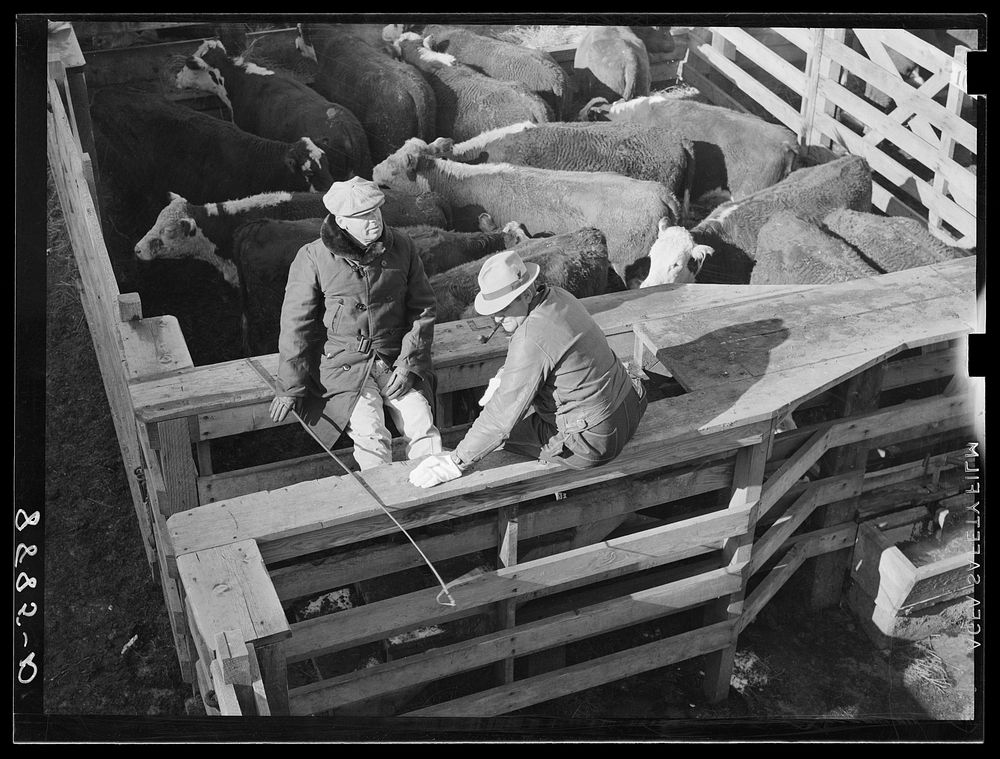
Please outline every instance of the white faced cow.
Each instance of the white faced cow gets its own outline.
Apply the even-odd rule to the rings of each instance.
[[[679,226],[670,226],[668,218],[661,218],[658,224],[658,236],[650,250],[649,256],[650,262],[649,273],[637,287],[643,288],[670,283],[693,283],[707,257],[715,251],[710,246],[696,244],[688,230]],[[633,284],[634,278],[629,284]]]

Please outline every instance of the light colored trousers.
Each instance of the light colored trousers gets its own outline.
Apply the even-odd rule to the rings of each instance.
[[[386,426],[384,413],[387,411],[405,441],[407,459],[414,459],[442,451],[441,435],[433,422],[432,410],[427,400],[419,390],[412,389],[402,396],[391,400],[384,397],[384,391],[392,375],[392,368],[376,358],[371,371],[363,386],[349,422],[348,433],[354,443],[354,457],[362,471],[392,461],[391,444],[391,435]]]

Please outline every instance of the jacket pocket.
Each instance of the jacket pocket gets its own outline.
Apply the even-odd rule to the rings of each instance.
[[[325,308],[326,310],[324,320],[329,334],[336,334],[344,309],[344,298],[327,298],[325,302]]]

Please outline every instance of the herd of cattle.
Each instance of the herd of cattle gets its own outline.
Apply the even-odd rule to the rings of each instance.
[[[751,115],[667,94],[650,94],[648,50],[669,51],[671,35],[655,28],[595,27],[580,41],[572,76],[546,54],[457,27],[384,26],[380,43],[335,25],[300,25],[295,46],[316,64],[314,84],[230,55],[219,40],[206,41],[178,70],[175,85],[216,94],[231,113],[231,122],[205,114],[162,94],[110,87],[95,92],[91,108],[101,172],[108,172],[150,229],[133,248],[137,260],[194,259],[208,263],[239,293],[248,352],[276,351],[278,314],[289,264],[300,246],[317,238],[325,210],[320,197],[330,184],[357,175],[375,180],[385,191],[384,221],[414,238],[439,299],[438,320],[443,322],[469,316],[479,258],[516,245],[524,258],[540,263],[545,281],[565,287],[579,297],[673,282],[766,284],[826,283],[864,277],[970,254],[941,242],[918,222],[871,213],[872,176],[865,159],[848,154],[815,166],[800,166],[795,134]],[[694,208],[712,210],[698,222]]]

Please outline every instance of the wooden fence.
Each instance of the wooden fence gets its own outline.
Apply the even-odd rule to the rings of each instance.
[[[906,215],[928,223],[932,231],[953,244],[974,247],[976,239],[976,175],[969,167],[953,160],[957,144],[973,156],[977,154],[977,127],[964,117],[969,98],[966,92],[966,47],[958,46],[952,56],[904,29],[826,29],[782,28],[751,30],[729,27],[694,28],[689,34],[687,58],[679,76],[722,104],[747,111],[747,98],[797,134],[802,147],[834,145],[866,159],[874,172],[873,205],[891,215]],[[914,62],[930,73],[919,87],[905,81],[893,59]],[[890,97],[895,107],[886,112],[849,84],[859,81],[870,94],[873,89]],[[763,44],[762,31],[783,41],[786,45]],[[856,45],[845,44],[849,35]]]

